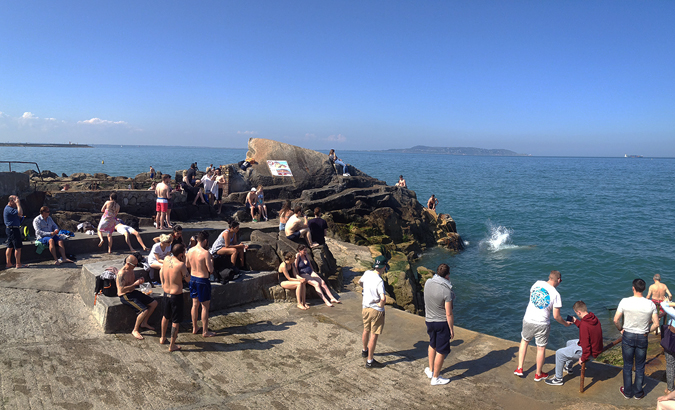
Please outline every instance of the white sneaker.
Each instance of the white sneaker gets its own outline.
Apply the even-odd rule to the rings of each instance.
[[[448,384],[450,380],[445,378],[439,377],[435,378],[432,378],[431,380],[431,384],[432,386],[437,385],[443,385]]]
[[[430,379],[433,377],[433,374],[429,367],[426,367],[424,370],[425,375]]]

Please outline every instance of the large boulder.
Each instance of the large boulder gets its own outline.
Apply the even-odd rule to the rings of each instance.
[[[272,140],[256,138],[249,139],[247,157],[252,158],[257,162],[245,171],[240,171],[251,186],[261,185],[265,186],[291,184],[301,189],[308,189],[322,187],[329,184],[336,173],[326,154],[292,145]],[[268,160],[287,161],[293,176],[273,176],[267,163]]]

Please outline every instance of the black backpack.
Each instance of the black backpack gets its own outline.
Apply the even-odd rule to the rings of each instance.
[[[117,287],[116,282],[117,268],[113,267],[108,267],[104,272],[104,273],[96,277],[95,292],[95,300],[94,304],[96,304],[97,295],[102,294],[108,297],[113,297],[117,296]]]

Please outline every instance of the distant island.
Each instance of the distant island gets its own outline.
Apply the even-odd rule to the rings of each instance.
[[[69,144],[46,143],[10,143],[0,143],[0,147],[47,147],[70,148],[94,148],[86,144],[68,143]]]
[[[505,149],[488,149],[469,147],[432,147],[419,145],[411,148],[403,149],[393,149],[385,150],[384,152],[407,153],[456,155],[471,156],[529,156],[529,154],[521,154]]]

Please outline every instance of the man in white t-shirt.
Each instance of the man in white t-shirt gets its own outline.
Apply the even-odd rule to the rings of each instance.
[[[383,256],[379,256],[375,258],[373,269],[365,272],[358,283],[363,287],[362,314],[364,328],[362,339],[363,344],[362,357],[367,358],[366,368],[381,368],[385,365],[373,359],[375,348],[379,334],[382,332],[384,325],[384,307],[386,300],[386,295],[384,287],[384,283],[381,276],[388,268],[387,259]]]
[[[514,374],[523,377],[523,366],[529,343],[534,337],[537,348],[536,369],[534,380],[539,381],[546,379],[549,374],[542,371],[545,358],[545,351],[550,332],[550,315],[552,311],[554,319],[565,326],[570,326],[570,323],[563,320],[560,314],[560,310],[562,304],[560,295],[555,288],[562,282],[561,274],[558,270],[554,270],[549,274],[548,281],[538,281],[530,288],[530,298],[524,318],[519,351],[518,367]]]
[[[643,388],[645,362],[648,344],[648,334],[659,326],[659,321],[656,307],[652,301],[643,297],[643,293],[646,287],[645,281],[638,278],[632,282],[633,297],[623,298],[619,304],[614,318],[614,322],[617,328],[622,334],[623,378],[623,385],[620,389],[621,394],[627,399],[631,398],[642,399],[645,395]],[[632,374],[633,362],[635,362],[635,379],[633,383]],[[620,322],[623,315],[623,326]]]

